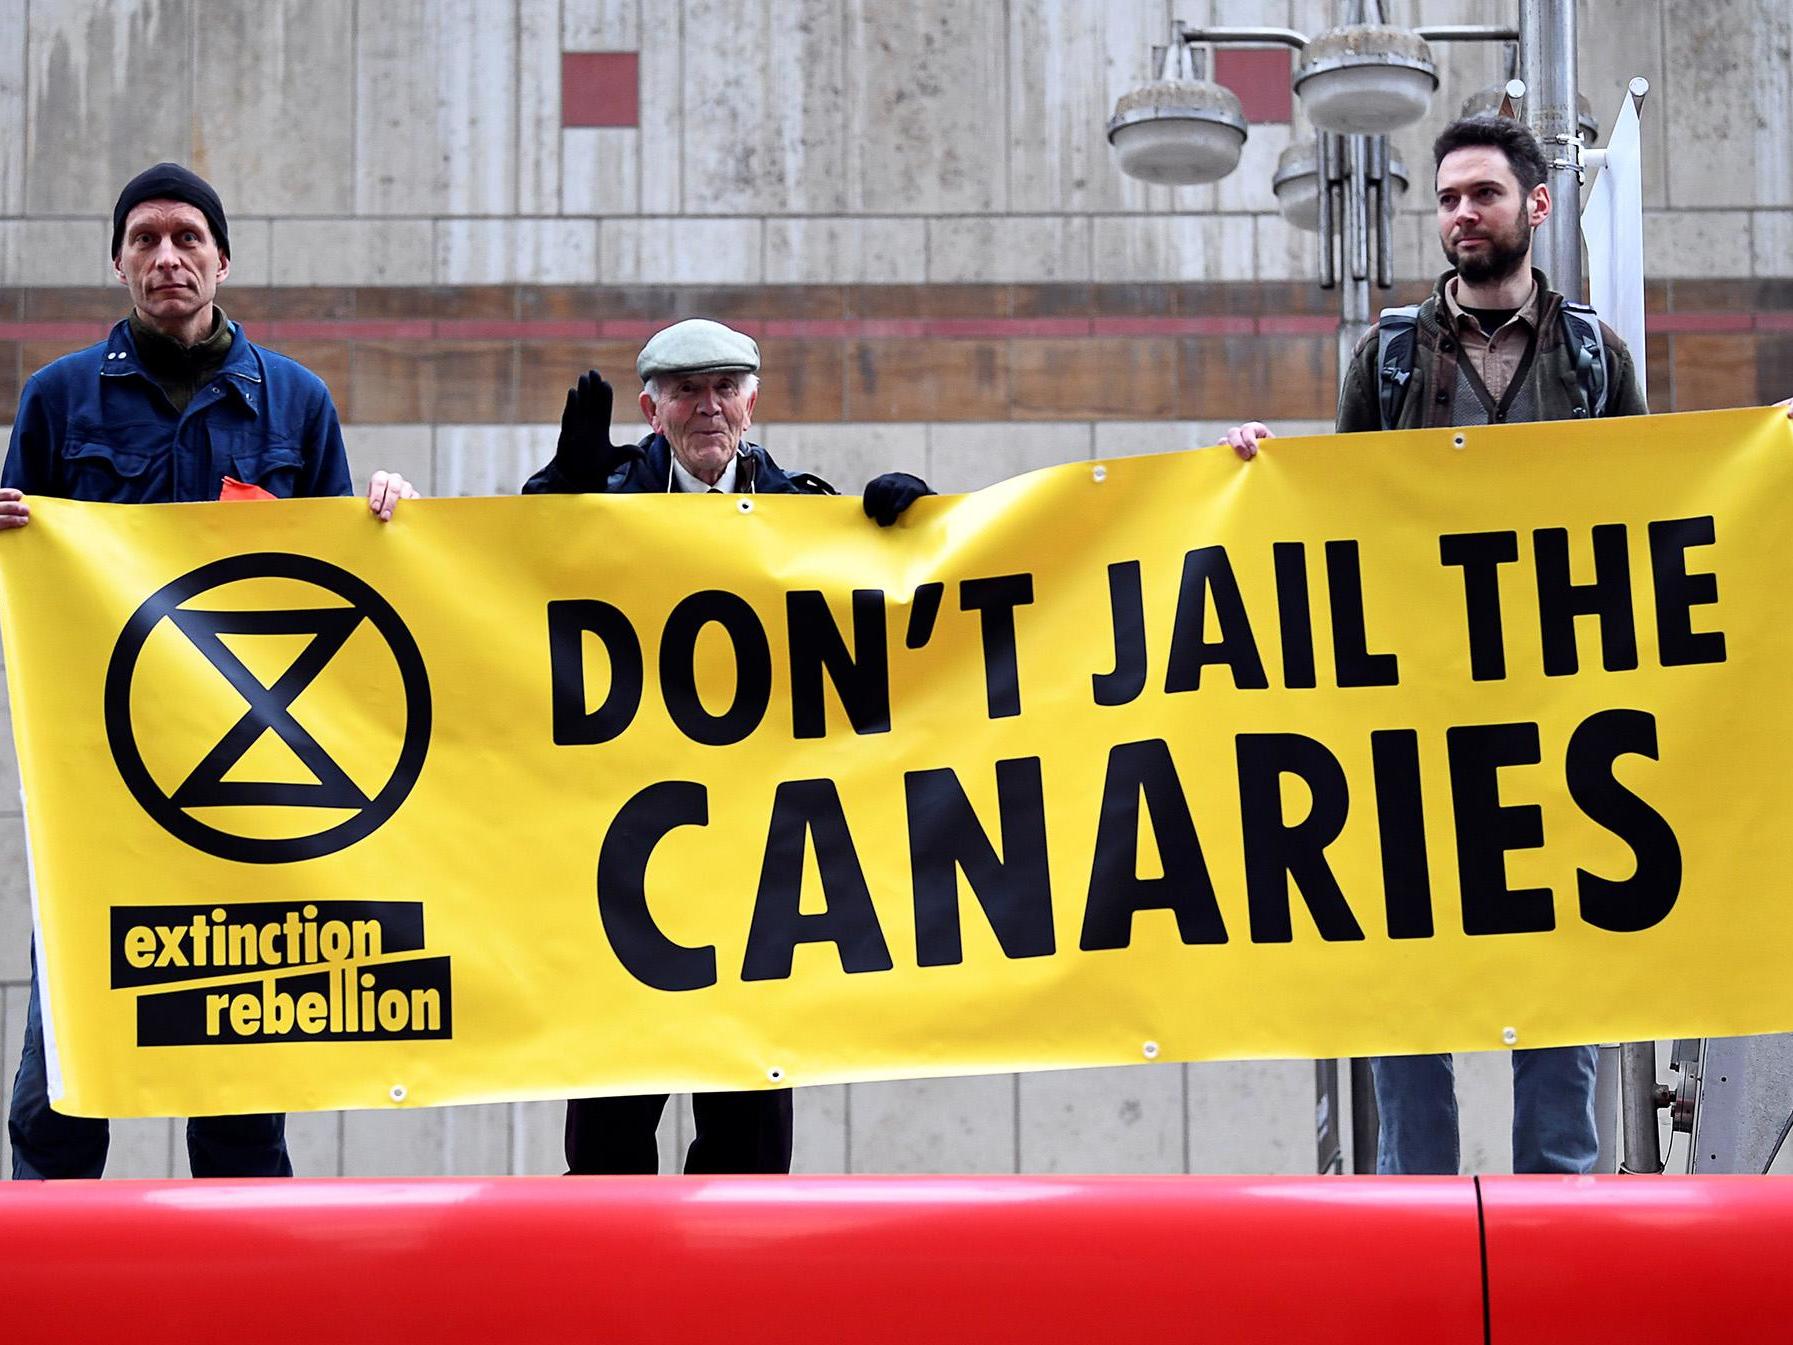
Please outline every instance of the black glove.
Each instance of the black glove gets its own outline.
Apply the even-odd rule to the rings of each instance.
[[[866,485],[863,494],[864,513],[883,527],[891,526],[918,498],[936,493],[922,480],[910,474],[897,472],[880,475]]]
[[[623,447],[611,444],[610,437],[614,395],[612,387],[595,369],[583,374],[568,394],[556,450],[556,462],[561,474],[571,480],[600,487],[623,456]]]

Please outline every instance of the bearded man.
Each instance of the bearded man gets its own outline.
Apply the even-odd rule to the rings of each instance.
[[[1529,128],[1510,118],[1482,116],[1453,121],[1434,142],[1437,222],[1444,255],[1454,268],[1441,277],[1432,295],[1413,310],[1388,310],[1358,345],[1342,386],[1336,424],[1338,432],[1467,426],[1646,414],[1631,355],[1619,337],[1588,310],[1564,312],[1565,300],[1532,265],[1532,235],[1552,210],[1542,149]],[[1598,1159],[1594,1104],[1597,1046],[1514,1051],[1513,1167],[1515,1172],[1586,1173]],[[1378,1172],[1455,1174],[1461,1161],[1451,1055],[1437,1054],[1372,1059],[1379,1118]],[[1273,433],[1256,421],[1233,428],[1224,439],[1242,459],[1252,459]],[[1403,348],[1383,336],[1397,321],[1405,330]]]

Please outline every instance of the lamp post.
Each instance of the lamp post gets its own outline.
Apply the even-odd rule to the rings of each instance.
[[[1575,302],[1584,293],[1579,218],[1580,189],[1583,177],[1576,62],[1576,7],[1572,0],[1520,0],[1520,77],[1526,87],[1526,118],[1545,151],[1553,210],[1539,231],[1533,246],[1556,290]]]
[[[1121,97],[1107,130],[1121,171],[1155,184],[1187,185],[1217,181],[1235,169],[1248,129],[1237,97],[1198,70],[1197,50],[1220,45],[1284,45],[1301,54],[1292,85],[1316,131],[1315,141],[1286,150],[1275,177],[1279,209],[1290,223],[1319,232],[1318,282],[1323,289],[1340,289],[1339,369],[1342,378],[1351,351],[1372,322],[1370,287],[1393,288],[1393,200],[1407,186],[1407,174],[1388,146],[1387,134],[1424,118],[1439,83],[1431,45],[1442,42],[1516,43],[1520,80],[1503,90],[1508,100],[1523,96],[1523,114],[1547,151],[1554,212],[1538,234],[1539,256],[1556,289],[1577,300],[1584,293],[1577,222],[1583,148],[1596,129],[1582,108],[1575,80],[1575,0],[1519,0],[1518,26],[1450,25],[1406,29],[1387,25],[1381,0],[1343,0],[1345,23],[1311,38],[1296,29],[1271,27],[1194,27],[1174,20],[1155,80]],[[1509,108],[1498,92],[1469,100],[1474,106]]]

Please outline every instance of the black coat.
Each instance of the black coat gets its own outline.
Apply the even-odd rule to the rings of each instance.
[[[594,455],[585,463],[568,464],[561,453],[524,483],[521,493],[667,493],[671,477],[671,446],[664,436],[654,432],[633,445],[621,449],[605,473],[603,455]],[[808,473],[788,473],[776,464],[763,447],[749,443],[742,446],[735,489],[737,493],[768,493],[837,494],[833,487],[820,478]]]

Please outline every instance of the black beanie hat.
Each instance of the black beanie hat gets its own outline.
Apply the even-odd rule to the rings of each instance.
[[[173,200],[193,205],[205,216],[221,255],[228,259],[230,252],[226,217],[219,196],[209,184],[183,166],[170,162],[163,162],[143,171],[125,185],[114,208],[111,255],[116,259],[121,249],[125,224],[132,209],[148,200]]]

